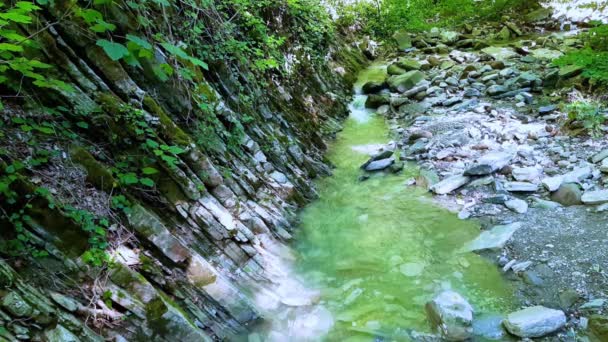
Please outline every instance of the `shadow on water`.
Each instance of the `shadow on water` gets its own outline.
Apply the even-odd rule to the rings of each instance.
[[[406,339],[406,330],[429,331],[424,312],[424,304],[442,289],[453,289],[464,295],[474,307],[477,315],[509,311],[512,301],[512,290],[502,278],[496,266],[476,254],[460,254],[456,251],[479,234],[479,227],[473,222],[460,220],[454,215],[434,205],[425,191],[406,186],[406,180],[416,174],[414,167],[407,167],[401,175],[376,174],[364,183],[357,180],[360,174],[359,166],[367,160],[369,152],[389,141],[388,128],[383,120],[364,108],[365,96],[360,94],[360,87],[365,81],[384,78],[385,67],[373,66],[362,73],[355,87],[356,95],[350,107],[351,115],[337,139],[331,146],[328,157],[335,165],[334,175],[318,182],[320,199],[306,208],[301,215],[301,226],[295,240],[295,247],[298,254],[297,270],[310,287],[321,289],[321,302],[333,315],[334,325],[326,340],[369,341],[379,337]]]

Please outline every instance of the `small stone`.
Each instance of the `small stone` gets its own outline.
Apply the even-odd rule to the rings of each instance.
[[[534,192],[538,191],[538,185],[532,183],[524,182],[508,182],[504,184],[505,191],[506,190],[510,192]]]
[[[456,175],[447,178],[437,183],[431,187],[431,191],[439,195],[447,194],[463,186],[469,182],[470,178],[466,176],[462,175]]]
[[[2,306],[10,313],[15,316],[20,317],[24,317],[29,316],[33,313],[33,309],[18,293],[14,292],[10,292],[2,298]]]
[[[540,107],[538,111],[540,116],[549,114],[553,112],[557,109],[557,106],[555,105],[547,105],[549,106],[544,106]]]
[[[601,204],[608,203],[608,190],[598,190],[596,191],[588,191],[583,194],[581,198],[581,200],[584,204],[593,205],[597,205]]]
[[[505,152],[490,152],[478,159],[476,165],[466,170],[464,174],[467,176],[481,176],[488,175],[499,170],[508,164],[512,160],[513,156],[512,154]]]
[[[594,155],[591,159],[592,162],[594,163],[598,163],[603,160],[608,158],[608,149],[606,149]]]
[[[563,311],[548,308],[540,306],[534,306],[509,314],[503,322],[503,324],[510,333],[519,337],[526,338],[541,337],[554,332],[562,328],[566,323],[566,317]]]
[[[505,202],[505,206],[515,212],[522,214],[526,213],[528,210],[528,206],[527,202],[519,199],[513,199]]]
[[[514,178],[518,181],[533,181],[537,179],[540,175],[540,171],[538,168],[534,167],[527,167],[523,168],[515,168],[512,170],[512,174]]]
[[[508,90],[508,88],[504,86],[500,85],[492,85],[486,91],[488,95],[493,96],[500,95],[506,93]]]

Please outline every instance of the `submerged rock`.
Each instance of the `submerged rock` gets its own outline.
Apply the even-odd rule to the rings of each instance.
[[[433,328],[438,331],[445,340],[452,341],[463,341],[470,338],[473,330],[472,326],[473,318],[473,308],[461,295],[453,291],[448,290],[440,294],[426,304],[426,309],[429,320]]]
[[[506,225],[502,225],[496,226],[489,230],[482,232],[477,238],[470,242],[464,247],[464,251],[475,251],[488,250],[501,249],[513,235],[521,226],[522,223],[516,222]]]
[[[387,168],[392,165],[395,161],[395,159],[393,158],[388,158],[384,159],[373,161],[366,166],[365,167],[365,171],[366,171],[370,172],[383,170]]]
[[[504,326],[510,333],[519,337],[526,338],[541,337],[554,332],[562,328],[566,322],[566,317],[563,311],[559,310],[551,309],[541,306],[534,306],[509,314],[503,322]]]

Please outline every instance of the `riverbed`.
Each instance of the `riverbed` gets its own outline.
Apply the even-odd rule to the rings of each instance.
[[[406,165],[404,170],[397,174],[376,173],[365,181],[360,181],[360,167],[377,149],[390,141],[389,130],[383,118],[364,108],[366,96],[360,94],[360,85],[372,79],[384,80],[385,68],[380,65],[374,65],[361,73],[354,90],[355,96],[350,106],[351,114],[342,131],[331,145],[327,156],[335,166],[333,175],[318,181],[319,199],[307,207],[301,214],[301,226],[295,239],[298,256],[296,267],[311,288],[320,289],[320,304],[327,308],[333,316],[334,326],[325,338],[332,341],[370,341],[380,337],[406,340],[412,331],[430,332],[424,309],[425,303],[442,290],[455,289],[471,302],[477,317],[491,317],[495,314],[508,312],[513,306],[513,289],[503,279],[496,266],[479,255],[460,252],[461,247],[479,234],[479,226],[473,221],[461,221],[455,215],[435,205],[425,190],[407,186],[407,181],[417,173],[415,165]]]

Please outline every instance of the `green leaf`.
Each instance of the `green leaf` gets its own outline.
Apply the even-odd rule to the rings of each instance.
[[[108,31],[113,31],[117,28],[114,24],[108,23],[103,20],[99,20],[96,24],[90,27],[91,30],[98,33],[102,33]]]
[[[88,129],[89,127],[88,123],[81,121],[79,122],[77,122],[76,125],[77,126],[84,129]]]
[[[22,52],[23,52],[23,47],[18,45],[7,43],[0,43],[0,51]]]
[[[151,167],[146,167],[142,169],[142,173],[145,175],[153,175],[158,173],[160,172],[156,169]]]
[[[155,182],[152,179],[148,178],[142,178],[139,180],[142,185],[150,187],[154,187]]]
[[[100,46],[112,60],[117,61],[124,57],[128,55],[129,53],[128,49],[123,45],[119,43],[112,42],[105,39],[101,39],[97,41],[96,45]]]
[[[10,11],[5,13],[0,13],[0,18],[4,19],[18,23],[29,24],[32,22],[32,18],[30,16],[18,13],[14,11]]]
[[[136,44],[142,48],[150,50],[151,48],[152,50],[152,45],[145,39],[135,35],[127,34],[126,36],[127,40]]]
[[[119,175],[119,178],[122,183],[126,185],[128,185],[137,184],[139,180],[136,174],[134,173],[126,173],[128,174],[123,174]]]
[[[177,146],[169,146],[166,150],[169,152],[177,155],[185,152],[185,150]]]

